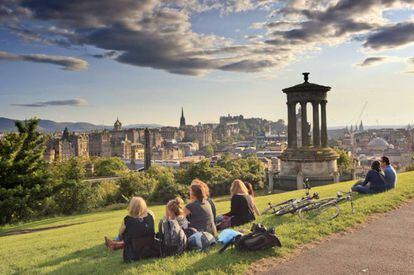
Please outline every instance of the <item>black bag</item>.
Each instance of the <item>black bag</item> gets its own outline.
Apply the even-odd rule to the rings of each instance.
[[[125,263],[136,261],[142,259],[157,257],[161,257],[161,242],[153,236],[148,236],[150,237],[135,238],[125,241],[125,245],[123,251],[123,259]]]
[[[228,243],[219,250],[219,253],[222,253],[228,246],[233,245],[237,250],[242,251],[255,251],[267,249],[276,246],[281,248],[281,244],[279,240],[276,236],[274,232],[273,228],[267,229],[261,224],[253,224],[251,231],[253,231],[246,235],[239,235],[233,238],[233,240]]]

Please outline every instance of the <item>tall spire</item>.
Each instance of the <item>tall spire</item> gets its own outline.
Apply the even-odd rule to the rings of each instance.
[[[180,128],[184,128],[186,125],[184,114],[183,107],[182,108],[182,109],[180,121]]]

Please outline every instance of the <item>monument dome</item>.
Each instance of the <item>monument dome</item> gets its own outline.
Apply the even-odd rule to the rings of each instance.
[[[385,150],[391,147],[389,143],[384,139],[380,137],[375,137],[368,143],[368,147],[369,149],[378,150]]]

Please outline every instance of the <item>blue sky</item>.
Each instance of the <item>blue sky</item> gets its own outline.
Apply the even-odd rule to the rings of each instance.
[[[45,1],[0,1],[0,116],[21,119],[34,116],[59,121],[81,121],[110,124],[118,117],[124,124],[141,123],[155,123],[167,125],[178,125],[181,105],[188,123],[217,122],[220,115],[231,114],[242,114],[247,117],[261,117],[273,120],[286,117],[285,95],[280,90],[302,82],[301,72],[311,71],[310,81],[333,87],[328,96],[328,122],[330,126],[355,124],[364,103],[369,102],[362,118],[365,124],[376,125],[414,123],[412,108],[414,97],[412,93],[414,64],[410,58],[414,57],[414,40],[413,5],[406,1],[392,1],[391,5],[384,6],[375,1],[290,1],[289,5],[282,1],[178,1],[173,5],[155,0],[123,0],[107,4],[120,6],[115,14],[105,14],[110,8],[102,1],[103,11],[90,0],[91,7],[84,11],[77,9],[78,0],[54,6]],[[92,56],[107,53],[105,58]],[[276,28],[268,23],[280,24]]]

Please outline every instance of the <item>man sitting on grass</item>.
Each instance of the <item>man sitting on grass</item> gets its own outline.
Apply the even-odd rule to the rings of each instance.
[[[397,179],[397,175],[395,169],[390,165],[390,161],[388,157],[384,156],[380,159],[381,166],[382,172],[383,170],[385,176],[384,176],[386,184],[386,186],[385,184],[386,190],[392,189],[396,187]]]

